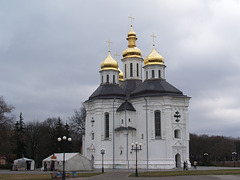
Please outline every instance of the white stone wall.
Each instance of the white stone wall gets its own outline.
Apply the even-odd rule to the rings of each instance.
[[[113,70],[103,70],[105,71],[100,71],[100,82],[103,83],[107,83],[107,74],[109,77],[109,81],[108,83],[120,84],[119,83],[119,71]],[[114,82],[113,76],[115,76],[115,83]]]
[[[181,165],[185,160],[189,161],[189,143],[188,108],[189,98],[160,97],[147,97],[147,116],[148,122],[146,125],[146,101],[142,98],[133,99],[131,102],[136,110],[136,112],[130,111],[126,111],[116,112],[117,108],[125,101],[121,100],[96,100],[86,103],[87,114],[84,155],[90,159],[94,155],[94,164],[95,168],[101,168],[101,158],[100,149],[105,147],[106,153],[104,156],[105,168],[113,168],[113,128],[115,129],[119,127],[131,126],[137,129],[136,131],[126,131],[114,132],[114,146],[115,168],[135,168],[135,152],[131,152],[131,143],[137,142],[142,143],[142,151],[138,152],[139,168],[147,168],[147,143],[148,145],[148,167],[151,169],[169,169],[175,167],[175,155],[179,153],[181,160]],[[161,120],[162,124],[161,129],[162,134],[161,139],[155,139],[154,114],[155,110],[161,110]],[[110,125],[110,135],[109,140],[104,140],[104,113],[109,111]],[[175,120],[174,115],[176,111],[180,112],[181,117],[178,123]],[[180,138],[174,138],[174,132],[176,129],[180,130]],[[113,125],[113,103],[114,105],[114,128]],[[95,121],[92,126],[91,120],[93,116]],[[91,133],[94,133],[94,140],[91,139]]]
[[[142,65],[143,59],[141,58],[136,58],[132,57],[130,58],[126,58],[122,59],[123,65],[123,78],[124,80],[129,79],[135,79],[142,80]],[[132,63],[133,71],[133,75],[131,78],[130,73],[130,65]],[[138,65],[138,73],[139,73],[137,77],[137,63]]]
[[[159,72],[158,72],[160,69],[160,78],[165,79],[165,67],[167,66],[163,65],[148,65],[143,67],[144,69],[144,80],[148,79],[152,79],[152,69],[154,72],[154,79],[159,78]],[[146,71],[147,73],[149,75],[146,75]],[[146,77],[147,76],[149,77]]]

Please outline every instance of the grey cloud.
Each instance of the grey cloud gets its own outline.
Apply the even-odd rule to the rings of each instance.
[[[99,85],[99,76],[100,64],[107,56],[108,47],[105,41],[110,38],[112,42],[111,53],[114,58],[116,51],[120,54],[127,46],[126,36],[130,29],[130,21],[127,16],[134,15],[133,27],[138,36],[137,45],[141,50],[144,58],[152,51],[152,40],[150,36],[153,31],[157,36],[155,42],[157,50],[165,59],[167,80],[186,94],[192,97],[190,104],[190,130],[194,133],[204,133],[234,136],[238,136],[236,127],[240,125],[235,114],[240,109],[238,92],[240,88],[238,83],[240,76],[239,69],[239,42],[240,37],[238,20],[240,16],[238,9],[240,5],[239,1],[196,1],[186,0],[185,3],[174,1],[123,1],[119,2],[107,1],[54,1],[43,0],[29,1],[0,1],[0,19],[2,24],[0,32],[0,93],[8,102],[16,107],[14,113],[18,116],[19,112],[23,111],[26,122],[35,119],[43,120],[49,117],[61,116],[65,120],[73,114],[73,110],[79,107]],[[219,106],[218,99],[226,102],[227,106]],[[123,63],[118,59],[121,70]],[[236,102],[228,101],[235,98]],[[230,117],[226,118],[229,112]]]

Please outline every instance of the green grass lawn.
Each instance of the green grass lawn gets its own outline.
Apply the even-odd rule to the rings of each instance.
[[[49,180],[51,179],[51,175],[50,173],[48,174],[0,174],[0,180]],[[95,176],[100,174],[102,173],[77,173],[77,177],[88,177]]]
[[[223,170],[205,170],[187,171],[165,171],[147,172],[142,172],[138,173],[138,176],[141,177],[159,177],[176,176],[183,176],[204,175],[240,175],[240,169],[225,169]],[[134,173],[130,175],[130,177],[134,177],[135,175],[135,173]]]

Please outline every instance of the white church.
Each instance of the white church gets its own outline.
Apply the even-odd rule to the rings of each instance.
[[[190,97],[186,96],[179,90],[172,85],[168,83],[165,77],[165,65],[164,58],[157,52],[153,42],[153,50],[143,60],[141,50],[135,46],[137,38],[131,24],[131,30],[127,35],[128,47],[123,51],[121,60],[123,64],[122,68],[123,72],[120,69],[117,61],[113,59],[109,51],[108,56],[101,62],[100,79],[100,84],[85,103],[86,113],[87,111],[85,134],[83,138],[83,155],[92,161],[92,167],[97,168],[102,168],[102,158],[101,149],[105,148],[104,161],[104,168],[114,168],[127,169],[135,168],[136,162],[136,152],[132,150],[132,143],[141,143],[141,149],[138,153],[138,168],[151,169],[170,169],[183,166],[183,162],[187,161],[189,165],[189,115],[188,110]]]

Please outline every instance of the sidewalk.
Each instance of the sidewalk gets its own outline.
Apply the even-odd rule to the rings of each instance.
[[[138,177],[127,177],[131,174],[136,172],[135,171],[134,169],[129,170],[115,169],[105,169],[105,172],[106,173],[91,177],[70,178],[66,179],[68,180],[114,180],[120,180],[124,179],[135,180],[140,178]],[[198,180],[239,180],[240,178],[240,176],[228,175],[203,175],[201,176],[186,176],[166,177],[145,177],[147,178],[140,177],[141,180],[154,180],[158,179],[163,180],[193,180],[191,179]],[[203,167],[199,166],[196,170],[208,170],[227,169],[235,169],[232,167]],[[163,170],[155,170],[139,169],[139,172],[154,171],[175,171],[177,170],[182,171],[182,168],[177,168],[179,169]],[[94,172],[100,172],[99,168],[96,170],[92,171]],[[190,168],[189,171],[195,170],[194,168]],[[240,169],[240,168],[234,168],[236,169]]]

